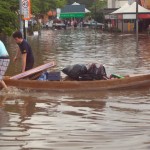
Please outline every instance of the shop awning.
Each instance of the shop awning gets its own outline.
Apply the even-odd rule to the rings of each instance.
[[[66,5],[65,7],[61,9],[60,18],[84,18],[85,14],[85,6],[83,5]]]

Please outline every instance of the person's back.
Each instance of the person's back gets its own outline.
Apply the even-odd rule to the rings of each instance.
[[[7,69],[10,61],[8,52],[7,51],[5,47],[5,46],[1,40],[0,41],[0,81],[4,88],[5,87],[7,90],[7,87],[4,82],[3,80],[3,76],[4,76]]]
[[[9,56],[7,51],[2,41],[0,39],[0,57]]]

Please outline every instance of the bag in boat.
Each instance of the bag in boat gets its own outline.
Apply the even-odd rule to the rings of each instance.
[[[77,64],[73,65],[70,65],[63,69],[62,72],[67,75],[71,78],[75,80],[79,80],[79,78],[83,75],[87,73],[87,69],[85,65],[81,64]]]
[[[42,73],[37,80],[46,81],[47,79],[48,72],[46,71]]]
[[[107,76],[105,67],[101,64],[97,67],[98,66],[94,63],[92,63],[89,67],[87,71],[87,74],[84,74],[81,78],[80,80],[106,80],[109,78]]]
[[[42,73],[38,79],[38,80],[47,81],[45,80],[52,81],[60,81],[61,79],[60,72],[48,72],[46,71]]]
[[[47,80],[52,81],[60,81],[61,80],[61,76],[59,71],[57,72],[49,72],[47,75]]]

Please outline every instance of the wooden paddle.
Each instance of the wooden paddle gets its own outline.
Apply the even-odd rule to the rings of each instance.
[[[30,76],[31,75],[38,73],[47,69],[55,66],[56,65],[54,61],[50,62],[40,66],[34,68],[24,72],[11,77],[9,78],[12,79],[22,79]]]

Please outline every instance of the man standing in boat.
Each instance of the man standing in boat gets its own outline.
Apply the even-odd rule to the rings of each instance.
[[[22,33],[19,31],[17,31],[13,33],[13,37],[18,45],[19,46],[19,50],[18,48],[15,58],[14,56],[14,60],[15,62],[21,53],[22,55],[22,72],[26,71],[33,68],[34,62],[34,58],[33,53],[31,47],[25,39],[23,39]]]
[[[7,89],[7,87],[4,81],[3,80],[3,76],[4,76],[7,69],[10,61],[8,52],[7,51],[5,46],[1,40],[0,41],[0,82],[5,89]]]

